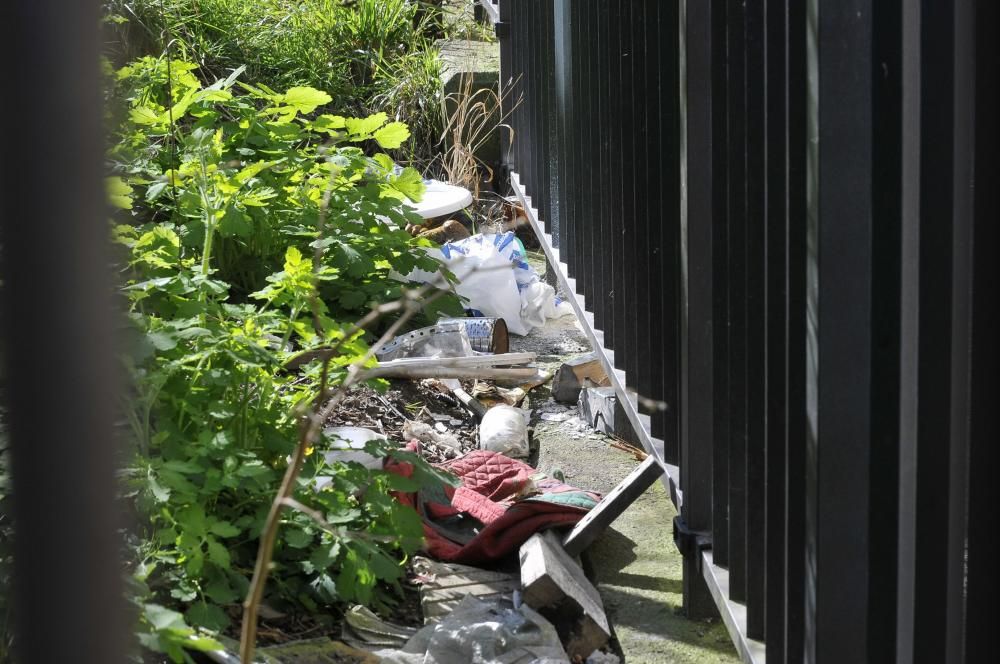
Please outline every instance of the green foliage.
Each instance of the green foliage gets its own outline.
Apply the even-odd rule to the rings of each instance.
[[[160,57],[166,53],[195,64],[195,73],[204,81],[215,80],[246,64],[245,81],[278,89],[306,85],[329,92],[333,107],[350,114],[365,115],[386,110],[396,119],[405,119],[417,135],[407,148],[424,150],[418,157],[428,159],[441,131],[440,116],[441,83],[438,75],[437,54],[432,41],[441,35],[441,3],[400,0],[112,0],[106,3],[105,13],[117,47],[111,55],[120,64],[145,55]],[[429,65],[418,69],[413,66],[424,60]]]
[[[337,314],[354,314],[399,295],[399,283],[389,278],[391,270],[405,274],[415,267],[433,271],[437,264],[413,249],[412,240],[402,227],[418,219],[398,204],[401,199],[419,198],[423,190],[422,178],[411,168],[395,174],[392,161],[383,155],[368,158],[360,146],[374,142],[385,148],[396,148],[410,135],[404,123],[389,122],[385,113],[358,119],[328,114],[307,117],[331,99],[326,93],[300,85],[283,92],[236,82],[239,71],[207,87],[201,87],[190,63],[164,61],[147,57],[118,71],[118,93],[128,101],[128,118],[111,156],[117,176],[108,181],[117,207],[133,206],[133,222],[157,222],[161,236],[168,231],[178,239],[176,251],[158,245],[158,261],[184,250],[201,249],[203,275],[228,284],[234,301],[245,301],[266,286],[268,275],[282,269],[287,245],[294,242],[305,256],[318,249],[324,256],[323,281],[336,280],[336,293],[327,288]],[[325,238],[316,239],[320,202],[328,195]]]
[[[172,662],[193,664],[193,660],[187,651],[198,651],[202,652],[222,649],[222,645],[202,631],[190,625],[183,615],[156,602],[146,583],[150,575],[155,569],[155,565],[141,564],[130,580],[130,595],[136,619],[135,632],[139,645],[153,651],[166,654]],[[133,657],[133,661],[142,662],[141,658]],[[207,603],[199,606],[208,607]]]
[[[123,408],[136,453],[127,475],[129,494],[146,524],[134,551],[152,595],[141,602],[141,642],[184,662],[185,650],[209,646],[188,625],[221,631],[231,620],[225,608],[245,596],[263,523],[298,435],[297,409],[317,394],[320,368],[314,363],[295,375],[282,370],[290,354],[344,341],[330,368],[332,385],[369,349],[362,334],[345,339],[347,324],[372,304],[396,298],[403,286],[389,274],[439,267],[401,227],[415,218],[402,202],[422,195],[423,183],[414,169],[398,170],[382,152],[369,156],[363,148],[393,148],[407,139],[408,127],[381,114],[358,119],[317,112],[331,96],[305,85],[283,91],[237,82],[241,69],[205,88],[193,74],[194,64],[146,57],[116,72],[114,97],[128,107],[109,158],[114,173],[108,180],[109,197],[119,212],[113,236],[120,248],[132,351],[126,361],[134,386]],[[404,572],[401,564],[422,542],[420,517],[391,498],[390,492],[448,480],[419,461],[414,481],[352,464],[327,465],[323,454],[309,454],[295,498],[325,518],[323,527],[299,511],[285,513],[271,577],[269,605],[314,610],[344,602],[383,603]],[[371,445],[371,453],[399,454],[385,441]]]

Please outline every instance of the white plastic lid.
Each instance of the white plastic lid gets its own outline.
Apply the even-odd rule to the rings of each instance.
[[[435,180],[427,180],[426,189],[422,201],[405,203],[424,219],[429,219],[449,214],[463,209],[472,204],[473,200],[471,192],[465,188]]]

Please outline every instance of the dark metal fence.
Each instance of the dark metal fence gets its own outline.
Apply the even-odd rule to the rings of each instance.
[[[744,660],[762,662],[980,662],[992,651],[990,624],[997,587],[997,425],[991,412],[999,370],[996,351],[997,93],[997,6],[987,0],[952,3],[758,0],[501,0],[490,4],[501,41],[502,83],[524,100],[512,113],[513,138],[506,155],[512,187],[525,204],[554,266],[605,359],[629,419],[643,443],[660,460],[681,515],[673,527],[685,557],[685,603],[694,616],[718,607]]]

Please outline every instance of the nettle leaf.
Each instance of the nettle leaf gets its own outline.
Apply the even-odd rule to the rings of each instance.
[[[401,122],[392,122],[374,132],[374,137],[381,147],[388,149],[398,149],[410,136],[410,132],[406,124]]]
[[[314,119],[309,125],[313,130],[334,135],[338,130],[346,129],[346,120],[344,117],[327,114],[323,114]]]
[[[257,176],[260,172],[281,162],[275,160],[270,161],[260,161],[246,166],[238,173],[234,176],[234,180],[240,184],[243,184],[252,178]]]
[[[307,547],[313,540],[313,535],[303,530],[295,529],[290,529],[284,533],[284,540],[290,547],[300,549]]]
[[[330,545],[318,546],[313,550],[308,560],[316,572],[328,569],[338,558],[340,554],[340,545],[337,541]]]
[[[184,534],[196,538],[202,535],[206,532],[205,515],[204,508],[200,505],[194,505],[185,509],[178,513],[176,519],[179,525],[185,532]]]
[[[389,156],[383,153],[378,153],[373,156],[373,160],[381,167],[386,174],[390,174],[394,171],[395,164]]]
[[[205,595],[215,603],[224,605],[235,602],[240,596],[230,585],[225,579],[218,579],[206,585],[204,589]]]
[[[332,97],[326,93],[311,87],[303,86],[290,88],[281,98],[281,102],[303,113],[311,113],[319,106],[327,104],[332,101]]]
[[[169,183],[165,181],[151,184],[147,189],[145,198],[147,202],[152,202],[159,198],[166,189]]]
[[[351,310],[361,308],[367,302],[368,298],[367,294],[360,290],[350,290],[341,293],[338,299],[339,304],[346,309]]]
[[[215,631],[220,631],[228,627],[230,621],[225,612],[219,607],[213,604],[209,604],[204,602],[200,602],[191,606],[185,614],[187,620],[196,625]]]
[[[146,336],[147,341],[160,351],[169,351],[177,346],[177,342],[173,335],[161,332],[149,332]]]
[[[368,563],[375,576],[384,581],[393,581],[403,577],[403,569],[399,561],[391,557],[379,548],[370,545],[366,545],[369,555]]]
[[[121,209],[131,209],[133,205],[132,202],[132,196],[133,188],[122,180],[120,177],[109,177],[105,179],[105,185],[109,203],[114,207]]]
[[[240,528],[227,521],[218,520],[213,522],[209,528],[210,532],[222,538],[229,538],[237,536],[242,532]]]
[[[426,187],[420,174],[414,168],[406,167],[399,176],[390,176],[389,181],[389,187],[414,201],[421,200],[426,189]]]
[[[187,627],[184,621],[184,617],[178,612],[156,604],[144,604],[143,618],[156,630],[162,630],[175,628],[182,629]]]
[[[349,244],[343,242],[337,241],[332,255],[332,259],[334,267],[346,270],[348,275],[359,278],[367,275],[374,269],[375,265],[373,260],[367,255],[359,251]]]
[[[388,118],[384,111],[364,118],[346,118],[346,128],[353,138],[360,139],[367,138],[374,132],[385,124]]]
[[[229,550],[217,540],[212,537],[206,537],[206,543],[207,547],[208,559],[223,569],[229,568],[231,563]]]
[[[286,250],[285,255],[284,270],[289,273],[294,274],[303,263],[303,257],[301,252],[296,246],[289,246]]]
[[[131,120],[137,124],[142,125],[159,125],[163,124],[160,113],[146,106],[131,109],[129,115]]]
[[[234,207],[232,206],[226,208],[225,212],[218,223],[217,230],[222,237],[229,237],[233,236],[246,238],[252,236],[253,226],[248,215]]]

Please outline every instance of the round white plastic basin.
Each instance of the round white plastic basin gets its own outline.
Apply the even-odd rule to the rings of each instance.
[[[465,188],[435,180],[431,180],[426,183],[426,190],[422,201],[405,203],[424,219],[429,219],[446,215],[463,209],[472,204],[473,200],[471,192]]]

